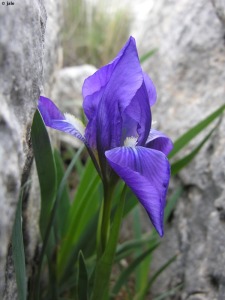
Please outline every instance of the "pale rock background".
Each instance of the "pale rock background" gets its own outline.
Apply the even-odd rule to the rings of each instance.
[[[158,49],[155,55],[144,66],[156,85],[159,100],[153,109],[153,117],[158,128],[169,135],[174,140],[191,127],[215,110],[225,102],[225,1],[195,0],[174,1],[161,0],[156,2],[149,1],[149,14],[137,28],[132,28],[142,55],[154,47]],[[179,253],[177,260],[163,275],[156,283],[152,291],[154,295],[173,288],[179,283],[183,284],[181,291],[166,299],[204,300],[225,299],[225,177],[225,118],[205,147],[191,164],[177,176],[178,180],[185,188],[185,192],[179,202],[173,217],[165,231],[165,236],[162,241],[162,246],[155,256],[153,269],[156,269],[175,254]]]
[[[67,67],[60,70],[55,74],[55,83],[51,92],[52,98],[58,104],[60,108],[63,112],[69,113],[81,119],[82,109],[82,101],[83,103],[82,94],[82,86],[84,81],[87,77],[91,75],[97,70],[94,66],[90,65],[83,65],[81,66]],[[74,139],[74,137],[68,134],[61,132],[57,132],[57,135],[61,142],[69,143],[71,146],[78,147],[82,143],[78,139]]]
[[[0,224],[0,299],[11,300],[17,299],[14,270],[12,262],[10,241],[20,187],[32,178],[33,184],[23,204],[23,226],[28,276],[30,275],[35,248],[37,243],[38,234],[39,197],[35,175],[31,177],[31,173],[35,173],[34,167],[32,167],[33,157],[30,136],[30,127],[40,93],[51,89],[54,71],[58,66],[59,32],[62,19],[60,6],[61,0],[26,0],[22,1],[14,0],[14,5],[0,5],[0,124],[0,209],[1,213]]]

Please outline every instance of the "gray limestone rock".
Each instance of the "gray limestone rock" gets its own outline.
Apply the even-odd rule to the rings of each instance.
[[[225,47],[224,40],[225,26],[224,9],[225,5],[224,1],[214,0],[201,0],[167,1],[163,0],[153,4],[148,19],[142,32],[143,36],[138,36],[138,40],[144,40],[141,46],[142,54],[153,48],[158,48],[157,54],[143,66],[155,83],[158,93],[158,102],[153,109],[153,119],[157,121],[157,127],[175,140],[183,133],[224,103],[225,95]],[[153,268],[156,269],[176,253],[179,253],[176,262],[168,268],[154,286],[152,291],[154,295],[166,290],[171,289],[179,283],[183,284],[180,290],[173,295],[171,299],[195,300],[200,299],[210,300],[215,299],[225,299],[225,217],[225,120],[223,119],[219,127],[200,153],[189,166],[178,175],[178,181],[184,185],[185,191],[168,226],[165,231],[165,236],[162,242],[162,246],[156,255]],[[189,151],[197,143],[198,139],[189,145]]]
[[[0,113],[0,209],[1,213],[0,226],[0,298],[13,300],[17,298],[11,253],[10,242],[16,207],[19,195],[20,188],[30,177],[33,158],[30,137],[30,128],[33,116],[41,90],[49,88],[50,79],[55,68],[57,58],[58,38],[60,24],[59,19],[59,11],[60,0],[43,2],[42,0],[22,1],[15,0],[13,5],[9,5],[0,3],[0,102],[1,106]],[[38,207],[39,195],[34,193],[36,189],[32,185],[31,192],[23,206],[23,224],[25,236],[26,258],[28,264],[32,257],[37,241],[38,228],[36,227],[38,218],[38,209],[34,210],[34,205]],[[47,21],[47,13],[51,16],[49,23]],[[31,216],[33,223],[33,227],[29,225]],[[45,40],[51,42],[45,44]]]

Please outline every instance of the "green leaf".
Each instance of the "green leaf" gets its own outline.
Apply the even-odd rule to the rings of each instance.
[[[112,297],[117,295],[121,288],[126,282],[131,274],[139,265],[143,260],[147,257],[157,248],[159,244],[154,244],[151,246],[144,252],[131,262],[127,268],[123,270],[123,271],[120,275],[116,283],[113,288],[112,293]]]
[[[100,184],[100,179],[95,169],[91,160],[89,159],[79,185],[73,202],[68,217],[66,228],[66,234],[62,242],[59,254],[58,268],[61,279],[64,275],[63,274],[67,267],[69,261],[71,257],[71,252],[75,246],[78,242],[81,236],[84,235],[85,229],[87,225],[92,219],[99,208],[98,188]]]
[[[127,192],[125,204],[123,218],[124,218],[130,213],[139,202],[136,197],[130,189],[128,189],[128,192]]]
[[[167,269],[171,264],[172,263],[176,260],[177,256],[178,255],[175,255],[171,258],[156,271],[149,280],[147,285],[144,290],[143,290],[138,294],[134,297],[134,300],[146,299],[145,298],[149,290],[155,281],[165,269]]]
[[[151,50],[140,57],[140,63],[143,63],[151,57],[156,53],[158,49],[153,49]]]
[[[147,236],[148,237],[143,236],[139,239],[135,239],[127,241],[122,244],[117,246],[117,250],[114,262],[119,262],[119,261],[133,253],[133,251],[141,247],[148,246],[148,247],[153,245],[154,244],[159,244],[159,241],[158,243],[157,239],[151,237],[151,234]]]
[[[172,176],[176,175],[178,172],[191,162],[194,157],[196,156],[203,146],[208,140],[211,136],[212,134],[218,126],[219,122],[199,144],[193,151],[181,159],[171,164],[171,172]]]
[[[172,296],[177,295],[175,293],[182,288],[183,284],[180,284],[178,285],[174,288],[169,290],[154,298],[153,300],[159,300],[168,299],[169,296]]]
[[[108,293],[110,276],[115,254],[118,239],[123,213],[124,204],[125,200],[126,187],[125,185],[119,203],[115,214],[112,227],[110,233],[109,239],[105,251],[100,259],[97,263],[95,273],[94,287],[93,294],[91,300],[104,300],[108,299]]]
[[[21,300],[26,300],[27,298],[27,284],[26,271],[25,262],[24,247],[22,229],[22,205],[23,193],[23,189],[21,189],[18,202],[17,205],[16,214],[14,223],[12,235],[12,252],[14,265],[15,269],[17,286],[18,292],[18,299]]]
[[[171,264],[172,263],[176,260],[177,256],[177,254],[175,255],[171,258],[164,264],[162,265],[158,271],[156,271],[150,279],[149,281],[149,285],[148,288],[150,288],[155,281],[164,270],[168,268]]]
[[[222,105],[222,106],[207,117],[189,130],[179,138],[175,141],[173,150],[171,152],[168,156],[169,159],[173,157],[176,154],[186,145],[195,137],[201,132],[217,118],[222,114],[225,108],[225,105]]]
[[[164,223],[166,223],[171,215],[171,214],[174,209],[176,205],[178,200],[182,194],[183,192],[183,187],[179,186],[176,190],[168,200],[166,206],[164,216]]]
[[[70,199],[67,184],[65,184],[62,194],[62,196],[59,200],[57,211],[56,213],[55,230],[57,233],[58,238],[57,240],[62,238],[65,235],[66,231],[66,224],[68,217],[71,205],[70,203]],[[54,157],[56,166],[57,176],[57,188],[59,188],[60,183],[64,175],[64,167],[63,162],[59,153],[57,149],[54,152]]]
[[[83,146],[77,151],[76,155],[73,158],[64,175],[59,186],[53,208],[52,209],[49,220],[48,220],[46,232],[44,238],[43,244],[40,256],[39,266],[38,267],[37,280],[35,296],[35,299],[39,299],[39,290],[41,274],[41,270],[43,261],[46,251],[54,222],[56,214],[58,203],[61,198],[68,178],[77,160],[84,148],[84,146]],[[54,269],[54,273],[58,273],[57,271],[55,261],[51,266],[52,262],[50,260],[50,265],[49,270]],[[52,277],[56,278],[58,277],[54,274],[53,273]],[[50,281],[51,279],[51,273],[50,275]]]
[[[78,291],[78,300],[87,300],[88,298],[88,276],[85,262],[84,257],[82,253],[80,250],[78,260],[79,264],[78,275],[77,287]]]
[[[77,214],[79,215],[80,211],[82,211],[83,207],[85,204],[82,199],[83,195],[87,193],[87,187],[94,181],[98,178],[98,182],[100,185],[100,179],[91,159],[89,158],[85,167],[85,171],[81,179],[76,193],[74,198],[73,205],[71,212],[71,216],[72,214],[73,216]]]
[[[90,257],[95,254],[96,246],[96,236],[97,226],[98,214],[96,213],[92,219],[87,225],[79,239],[72,249],[70,251],[69,256],[65,261],[65,265],[63,273],[63,276],[61,277],[61,281],[64,285],[65,284],[73,274],[74,270],[74,267],[80,250],[82,249],[82,250],[86,257]]]
[[[72,158],[73,158],[75,154],[75,150],[72,146],[68,145],[66,146],[66,150],[64,154],[63,155],[62,160],[64,161],[68,160],[72,160]],[[79,176],[80,178],[84,171],[84,165],[83,165],[81,157],[77,160],[77,161],[75,165],[76,171],[76,172]]]
[[[54,203],[56,192],[56,186],[57,182],[55,164],[50,142],[48,134],[45,126],[40,114],[38,110],[34,113],[33,123],[31,129],[31,135],[32,143],[34,154],[38,175],[41,192],[41,201],[40,224],[40,229],[43,240],[45,234],[50,216],[51,211]]]
[[[135,273],[135,288],[136,292],[140,290],[142,287],[144,283],[146,276],[146,268],[148,273],[149,268],[149,264],[145,264],[145,260],[144,262],[140,263],[138,267],[136,268]],[[138,206],[136,206],[134,210],[133,208],[132,214],[133,212],[133,231],[135,239],[141,239],[142,233],[141,223],[140,214],[140,207]],[[143,252],[143,248],[141,247],[139,248],[137,248],[134,252],[134,258],[138,257]]]
[[[41,256],[38,270],[36,286],[35,287],[37,290],[35,297],[39,300],[39,291],[42,261],[46,253],[48,259],[49,275],[49,280],[52,292],[55,292],[55,278],[54,265],[51,259],[52,255],[55,245],[55,241],[53,232],[52,227],[48,228],[49,221],[51,218],[51,212],[53,208],[55,200],[56,192],[57,181],[56,174],[55,163],[50,142],[46,127],[38,110],[35,112],[31,129],[31,137],[34,155],[35,160],[38,174],[39,182],[41,193],[41,207],[39,223],[40,227],[41,237],[42,235],[44,254],[43,252]],[[46,234],[48,238],[46,240]]]

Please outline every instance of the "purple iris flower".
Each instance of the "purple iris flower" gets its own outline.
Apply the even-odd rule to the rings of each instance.
[[[156,90],[151,80],[142,70],[139,60],[134,38],[130,37],[115,59],[86,79],[83,85],[83,108],[88,121],[86,128],[80,121],[70,114],[64,114],[56,107],[52,101],[44,97],[40,96],[38,107],[46,126],[69,133],[84,142],[101,177],[104,184],[115,184],[120,176],[134,193],[147,212],[153,224],[160,236],[163,236],[163,221],[166,196],[170,175],[170,166],[167,157],[173,146],[171,140],[162,133],[151,128],[152,119],[150,107],[156,102]]]

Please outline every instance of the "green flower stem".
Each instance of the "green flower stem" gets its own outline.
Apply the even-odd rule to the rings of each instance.
[[[104,186],[104,191],[103,210],[102,214],[101,231],[100,250],[100,255],[102,255],[104,253],[107,243],[109,235],[110,227],[110,220],[111,210],[113,190],[115,190],[108,187],[109,186]]]
[[[113,222],[108,239],[104,252],[98,261],[96,266],[94,283],[93,292],[91,300],[103,300],[108,299],[109,291],[109,285],[111,272],[114,260],[115,253],[120,229],[121,221],[122,223],[124,204],[125,202],[126,186],[124,186],[121,196],[121,198],[119,202],[115,213]],[[104,233],[104,238],[110,227],[103,229]],[[111,202],[109,207],[109,204],[105,213],[105,217],[107,216],[108,212],[107,212],[111,205]],[[102,220],[103,221],[104,217]]]

